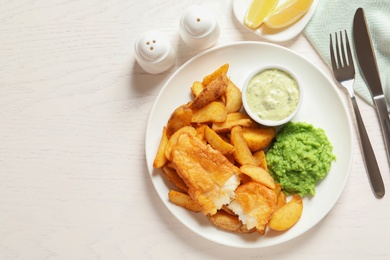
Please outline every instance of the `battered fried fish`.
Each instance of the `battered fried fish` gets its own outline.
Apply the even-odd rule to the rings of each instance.
[[[265,231],[265,227],[272,215],[275,209],[277,201],[277,197],[274,191],[261,184],[254,181],[250,181],[238,187],[235,192],[236,195],[235,198],[228,206],[234,213],[238,215],[242,223],[246,224],[248,229],[255,227],[261,233]]]
[[[215,214],[224,204],[228,204],[235,195],[234,191],[240,183],[240,170],[229,161],[219,151],[215,150],[210,146],[203,143],[195,137],[187,133],[183,133],[179,137],[177,142],[172,149],[171,154],[172,161],[179,175],[184,181],[188,187],[188,194],[201,206],[203,214]]]

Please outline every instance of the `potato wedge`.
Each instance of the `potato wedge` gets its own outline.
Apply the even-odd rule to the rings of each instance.
[[[268,168],[267,166],[265,154],[264,150],[259,150],[255,152],[254,151],[253,155],[258,162],[258,165],[264,169],[268,172]]]
[[[207,142],[205,135],[205,129],[207,126],[207,124],[201,124],[196,127],[196,131],[197,131],[196,137],[204,143],[206,144]]]
[[[249,116],[243,113],[239,112],[234,112],[236,113],[231,113],[227,115],[227,117],[225,121],[220,123],[214,123],[212,124],[212,128],[215,132],[220,133],[226,133],[231,131],[234,126],[252,127],[257,125]]]
[[[162,135],[158,149],[153,163],[153,167],[156,168],[161,168],[167,161],[167,159],[165,155],[165,149],[168,142],[167,131],[167,129],[164,125]]]
[[[297,194],[295,194],[290,201],[289,201],[283,206],[274,212],[274,214],[270,220],[268,224],[269,227],[274,230],[280,231],[284,231],[290,228],[296,224],[300,218],[303,210],[303,202],[301,197]]]
[[[202,93],[202,89],[203,90],[205,86],[201,83],[203,82],[196,81],[192,84],[191,89],[191,93],[192,93],[194,97],[198,96],[201,91]]]
[[[269,127],[271,128],[244,128],[243,130],[243,134],[249,148],[252,152],[254,152],[265,148],[271,143],[274,138],[276,134],[275,128]]]
[[[256,231],[256,229],[255,228],[248,230],[246,226],[238,219],[238,216],[234,215],[228,213],[223,210],[219,210],[216,214],[212,215],[208,214],[207,216],[211,222],[211,223],[220,228],[227,231],[239,233],[250,233]]]
[[[282,191],[282,187],[280,183],[275,183],[275,186],[274,191],[277,196],[278,196],[281,191]]]
[[[275,183],[275,186],[274,191],[277,197],[277,202],[275,210],[279,209],[280,208],[286,204],[286,196],[284,192],[282,191],[282,187],[280,183]]]
[[[200,205],[196,202],[187,194],[173,190],[170,190],[168,196],[170,201],[176,205],[180,206],[188,210],[195,212],[199,212],[202,210]]]
[[[179,136],[184,133],[188,133],[194,136],[196,136],[197,132],[195,128],[191,126],[184,126],[175,132],[169,139],[166,145],[165,150],[165,155],[168,160],[171,161],[171,154],[172,148],[177,142]]]
[[[227,111],[225,106],[219,102],[215,101],[213,101],[200,109],[194,111],[192,117],[191,122],[194,123],[222,122],[226,120],[227,116]]]
[[[225,105],[228,113],[238,112],[241,108],[243,104],[242,101],[242,93],[240,89],[231,81],[229,79],[229,82],[226,89],[224,97],[225,97]]]
[[[185,105],[182,105],[177,108],[171,115],[167,123],[167,135],[169,139],[173,133],[174,133],[181,128],[185,126],[189,126],[191,124],[192,114],[193,114],[192,110]]]
[[[241,164],[241,165],[248,164],[257,165],[258,163],[256,159],[253,156],[247,145],[242,132],[242,127],[240,126],[234,126],[231,132],[231,137],[230,135],[231,142],[235,148],[234,156],[237,162]]]
[[[286,204],[286,196],[284,192],[282,191],[278,194],[277,199],[276,210],[282,207]]]
[[[223,64],[223,65],[213,72],[208,75],[205,76],[202,81],[202,84],[205,86],[209,85],[210,83],[220,76],[226,76],[229,68],[229,64]]]
[[[216,100],[223,95],[226,90],[228,82],[229,81],[226,75],[221,75],[215,79],[208,85],[188,104],[189,108],[194,109],[199,109],[205,106],[211,102]]]
[[[242,173],[241,175],[240,173],[241,184],[243,184],[247,183],[251,181],[253,181],[251,177],[247,175]]]
[[[262,184],[271,189],[275,189],[275,183],[273,178],[267,171],[262,168],[258,166],[247,164],[240,166],[240,168],[241,172],[249,176],[252,180]]]
[[[185,193],[188,193],[188,188],[184,181],[183,180],[178,174],[175,169],[172,168],[166,165],[161,168],[166,177],[170,180],[173,185],[181,191]]]
[[[237,163],[236,162],[235,158],[234,157],[234,153],[230,153],[223,155],[233,164]]]
[[[210,127],[206,126],[205,129],[205,137],[208,143],[215,149],[219,151],[223,154],[230,154],[234,152],[235,150],[234,146],[227,142],[222,139],[218,134],[213,131]]]

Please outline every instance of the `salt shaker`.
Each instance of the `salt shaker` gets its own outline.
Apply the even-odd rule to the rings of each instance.
[[[198,5],[194,5],[187,10],[182,16],[180,22],[179,31],[182,38],[185,43],[191,47],[195,49],[205,49],[210,47],[214,45],[218,39],[220,34],[220,29],[215,17],[209,10],[203,7]]]
[[[174,65],[176,55],[174,49],[172,45],[166,36],[161,32],[156,30],[152,30],[145,33],[138,38],[135,44],[135,57],[140,66],[147,72],[151,74],[156,74],[161,73],[167,70]]]

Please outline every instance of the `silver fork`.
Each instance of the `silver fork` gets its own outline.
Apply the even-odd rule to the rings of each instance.
[[[363,151],[366,168],[373,191],[377,198],[381,198],[384,196],[385,192],[384,184],[382,178],[376,159],[374,152],[365,128],[355,96],[353,88],[353,84],[355,80],[355,73],[354,64],[348,38],[347,32],[345,30],[345,39],[346,43],[344,44],[342,33],[340,30],[340,45],[337,36],[337,31],[335,34],[335,39],[336,53],[333,48],[332,36],[330,33],[330,51],[332,67],[334,76],[339,83],[346,88],[351,99],[361,141],[361,146]],[[345,48],[346,48],[347,56],[346,58]]]

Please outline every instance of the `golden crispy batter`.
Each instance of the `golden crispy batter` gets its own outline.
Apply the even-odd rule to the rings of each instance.
[[[212,215],[207,215],[207,216],[211,222],[212,223],[216,226],[224,230],[240,233],[251,233],[256,231],[256,228],[248,229],[247,226],[242,223],[239,219],[237,215],[235,215],[228,213],[223,210],[218,210],[216,214]]]
[[[261,184],[254,181],[250,181],[238,187],[235,192],[236,196],[235,200],[230,203],[228,207],[234,211],[234,213],[238,215],[240,220],[250,229],[255,226],[259,230],[263,230],[265,225],[267,224],[275,209],[277,201],[277,197],[274,191]]]
[[[239,176],[240,170],[224,157],[219,151],[215,150],[210,146],[203,143],[195,137],[185,133],[179,136],[177,142],[171,152],[172,161],[179,175],[184,181],[188,187],[188,194],[202,207],[202,211],[205,215],[209,214],[214,215],[224,204],[228,204],[234,195],[234,191],[238,186],[240,181]]]

